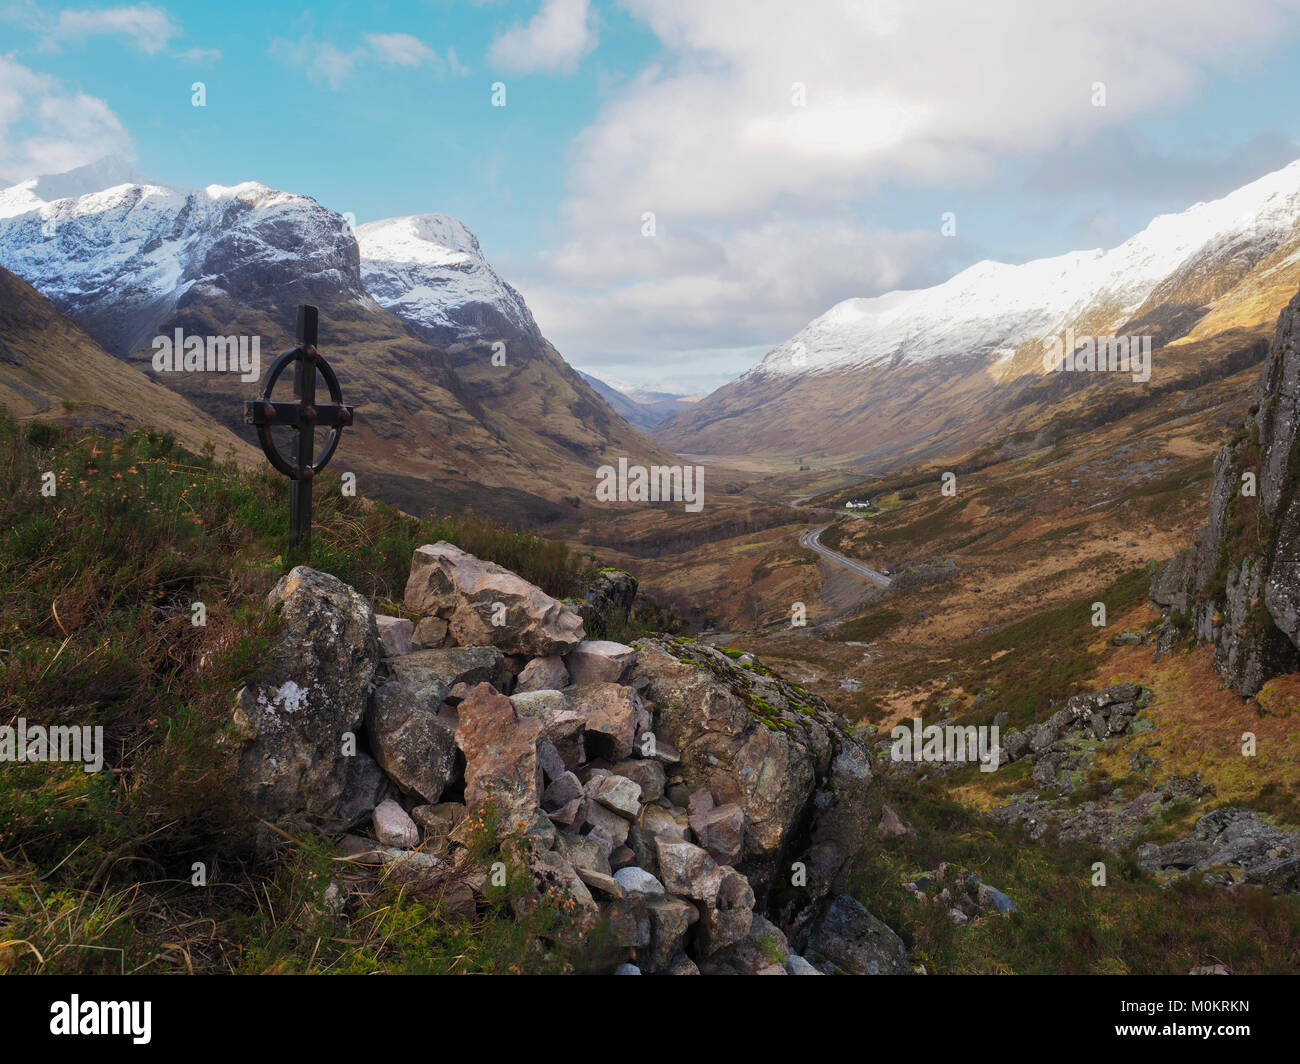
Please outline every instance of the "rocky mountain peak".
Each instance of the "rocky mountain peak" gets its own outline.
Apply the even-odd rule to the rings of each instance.
[[[542,344],[541,334],[522,296],[496,273],[484,257],[477,238],[463,223],[445,214],[432,213],[377,221],[358,226],[356,233],[361,253],[361,272],[367,287],[378,303],[402,317],[433,342],[446,345],[492,339]]]

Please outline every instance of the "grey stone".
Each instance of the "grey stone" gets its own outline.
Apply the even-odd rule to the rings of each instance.
[[[644,869],[633,866],[627,866],[619,869],[613,873],[615,879],[629,892],[637,892],[647,894],[666,894],[665,888],[662,883],[654,876]]]
[[[408,619],[376,614],[375,620],[383,654],[388,657],[403,655],[412,651],[412,638],[414,631],[414,622]]]
[[[562,658],[556,655],[532,658],[518,675],[515,689],[516,693],[544,690],[561,690],[570,683],[569,673]]]
[[[606,640],[580,642],[564,659],[572,682],[577,685],[601,683],[621,683],[636,660],[636,652],[630,646]]]
[[[281,627],[267,663],[253,682],[239,691],[233,716],[239,748],[237,776],[253,811],[268,817],[304,812],[329,816],[335,812],[346,788],[349,759],[342,754],[345,733],[356,733],[364,720],[369,692],[379,665],[380,647],[373,611],[364,597],[334,577],[300,565],[278,581],[266,598],[269,608],[279,610]]]
[[[636,817],[640,810],[640,797],[641,791],[639,785],[623,776],[610,775],[589,778],[584,791],[588,798],[630,819]]]
[[[401,849],[411,849],[419,845],[419,832],[414,821],[398,803],[390,799],[381,803],[374,810],[372,816],[373,826],[377,840],[385,846]]]
[[[848,975],[910,974],[906,947],[893,931],[869,913],[859,902],[845,895],[838,895],[832,901],[825,914],[813,926],[805,953],[816,959],[823,958]]]

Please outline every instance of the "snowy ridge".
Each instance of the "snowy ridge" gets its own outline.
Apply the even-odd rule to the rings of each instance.
[[[933,288],[885,293],[879,297],[851,299],[837,304],[769,354],[741,379],[799,375],[835,369],[890,364],[916,364],[938,359],[993,355],[1005,358],[1018,345],[1060,333],[1069,324],[1087,316],[1100,316],[1109,330],[1120,327],[1159,285],[1193,260],[1246,246],[1272,251],[1300,222],[1300,159],[1218,200],[1197,204],[1182,213],[1158,216],[1141,232],[1113,249],[1074,252],[1014,265],[984,260]]]
[[[160,319],[196,284],[220,288],[255,278],[269,267],[291,265],[298,278],[322,278],[365,299],[358,274],[356,245],[341,217],[307,197],[278,191],[256,182],[192,190],[151,183],[123,182],[102,189],[48,199],[43,196],[84,187],[86,179],[119,177],[121,166],[99,164],[66,174],[32,179],[0,191],[0,264],[24,278],[68,312],[94,314],[109,310],[123,325],[107,347],[122,355],[146,340],[147,319]]]
[[[356,235],[360,249],[362,278],[372,296],[383,306],[432,334],[440,342],[492,340],[483,330],[502,329],[508,336],[521,336],[540,343],[538,328],[521,295],[498,275],[487,262],[473,233],[458,220],[444,214],[433,213],[377,221],[358,226]]]

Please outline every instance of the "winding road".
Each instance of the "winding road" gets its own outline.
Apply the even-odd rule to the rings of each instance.
[[[889,577],[820,544],[820,535],[830,526],[823,526],[803,533],[800,537],[800,545],[815,552],[830,561],[843,567],[883,588],[888,588],[892,582]]]

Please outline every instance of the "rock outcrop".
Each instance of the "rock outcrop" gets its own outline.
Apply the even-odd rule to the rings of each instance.
[[[1226,887],[1244,884],[1266,887],[1279,892],[1300,893],[1300,831],[1288,830],[1270,824],[1253,811],[1225,806],[1200,817],[1190,833],[1166,845],[1146,844],[1138,848],[1135,858],[1139,866],[1163,878],[1170,878],[1199,871],[1205,880]]]
[[[1264,363],[1248,421],[1216,457],[1208,519],[1191,546],[1160,569],[1153,578],[1150,597],[1166,611],[1166,624],[1157,643],[1164,654],[1182,633],[1216,644],[1214,663],[1240,695],[1251,698],[1270,677],[1300,667],[1300,502],[1295,495],[1300,469],[1297,441],[1300,430],[1300,298],[1296,296],[1280,315],[1270,354]]]
[[[868,832],[864,820],[871,775],[869,752],[843,719],[833,714],[821,699],[758,666],[738,663],[714,648],[685,639],[658,637],[640,643],[630,681],[654,707],[655,741],[668,741],[680,755],[682,776],[707,791],[716,807],[737,806],[743,813],[743,838],[738,866],[750,879],[762,905],[778,880],[789,883],[793,863],[804,864],[809,895],[820,899],[835,889],[846,862]],[[696,818],[696,825],[720,840],[728,831],[728,812],[709,820],[705,813]]]

